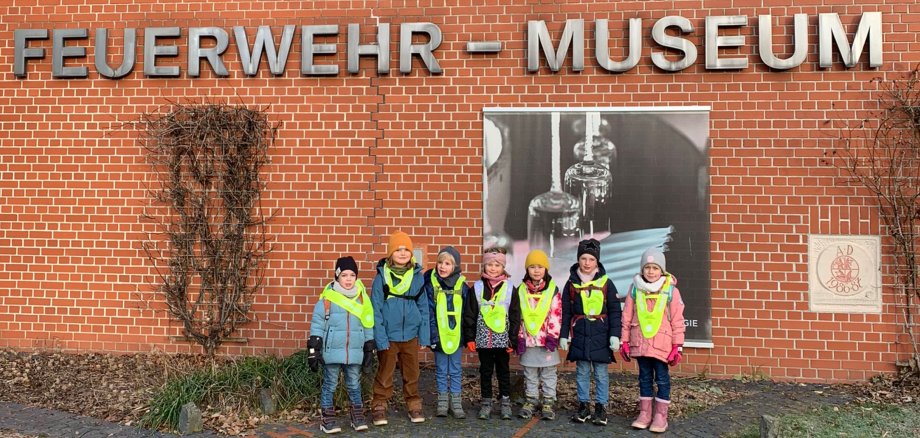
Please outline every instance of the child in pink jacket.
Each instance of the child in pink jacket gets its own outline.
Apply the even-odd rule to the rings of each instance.
[[[670,403],[670,379],[668,365],[675,366],[681,361],[685,329],[683,312],[685,307],[676,285],[676,278],[666,271],[666,261],[662,252],[655,248],[649,248],[641,256],[640,273],[636,275],[627,295],[622,317],[621,345],[620,354],[627,363],[632,357],[636,358],[639,367],[640,413],[631,427],[660,433],[666,431],[668,410]],[[652,410],[653,392],[653,381],[657,388],[657,394],[654,399],[654,415]]]

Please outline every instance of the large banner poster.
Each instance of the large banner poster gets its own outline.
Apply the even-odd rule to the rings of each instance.
[[[561,289],[576,262],[577,242],[590,236],[601,242],[601,261],[622,298],[626,294],[635,274],[639,273],[640,254],[649,247],[661,247],[666,257],[666,270],[675,276],[686,306],[687,340],[698,346],[711,345],[709,181],[708,171],[709,109],[705,107],[679,107],[675,108],[587,108],[527,109],[491,108],[484,109],[484,247],[503,246],[508,252],[508,271],[517,285],[525,274],[524,260],[530,249],[541,249],[550,256],[550,273]]]

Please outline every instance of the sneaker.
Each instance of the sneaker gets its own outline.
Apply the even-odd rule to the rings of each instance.
[[[595,410],[593,416],[593,424],[603,426],[607,425],[607,414],[604,405],[597,403],[595,405]]]
[[[425,417],[422,412],[423,411],[417,410],[409,410],[408,413],[409,418],[412,423],[421,423],[425,421]]]
[[[372,412],[372,420],[374,426],[378,426],[387,425],[388,423],[386,409],[385,407],[377,407]]]
[[[365,414],[364,415],[363,407],[359,405],[353,405],[351,412],[351,425],[355,431],[363,431],[368,429],[368,426]]]
[[[324,408],[321,412],[321,423],[320,427],[323,432],[327,434],[332,434],[341,432],[341,427],[339,427],[336,421],[334,408]]]
[[[573,417],[573,421],[579,423],[583,423],[591,418],[591,412],[588,403],[580,402],[578,410]]]
[[[541,420],[554,420],[556,415],[553,409],[553,403],[548,401],[544,401],[541,412]]]
[[[501,418],[504,420],[509,420],[513,417],[510,399],[510,397],[506,396],[501,398]]]
[[[519,412],[519,417],[524,419],[528,419],[532,418],[535,408],[535,404],[532,400],[528,399],[523,405]]]
[[[483,400],[478,415],[478,419],[486,420],[490,419],[492,408],[492,400],[487,400],[489,401]]]

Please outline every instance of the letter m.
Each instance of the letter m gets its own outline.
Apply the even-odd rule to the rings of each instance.
[[[570,45],[572,46],[573,58],[572,71],[580,71],[584,70],[584,19],[568,19],[566,23],[558,49],[554,49],[545,21],[528,21],[528,48],[527,55],[529,72],[537,72],[540,66],[539,53],[541,47],[549,67],[554,72],[558,72],[567,54]]]

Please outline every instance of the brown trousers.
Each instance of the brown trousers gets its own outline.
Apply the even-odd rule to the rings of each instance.
[[[386,409],[389,400],[392,396],[394,391],[394,373],[398,362],[400,367],[403,386],[403,394],[408,410],[422,410],[422,402],[418,389],[418,384],[420,372],[419,361],[419,339],[415,338],[405,342],[390,342],[388,350],[378,351],[379,366],[373,383],[373,396],[371,404],[372,409]]]

